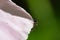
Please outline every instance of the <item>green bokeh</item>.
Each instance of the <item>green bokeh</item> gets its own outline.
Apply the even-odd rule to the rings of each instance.
[[[59,21],[60,17],[58,18],[55,14],[58,12],[55,12],[53,7],[50,1],[51,0],[27,0],[29,6],[30,12],[31,10],[31,15],[32,15],[34,19],[35,17],[38,23],[38,25],[34,26],[34,27],[31,32],[29,36],[28,40],[60,40],[60,19]]]

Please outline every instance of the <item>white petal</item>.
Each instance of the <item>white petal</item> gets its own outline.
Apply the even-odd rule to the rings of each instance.
[[[0,3],[0,40],[27,40],[28,36],[28,35],[33,27],[34,22],[33,19],[30,14],[29,14],[22,8],[18,6],[14,3],[11,1],[3,1],[1,2]],[[4,3],[3,4],[3,2],[4,2]],[[13,15],[12,16],[12,14],[13,14]],[[17,15],[17,16],[16,17],[16,15]]]

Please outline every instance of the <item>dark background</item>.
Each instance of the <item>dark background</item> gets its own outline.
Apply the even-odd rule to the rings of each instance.
[[[27,0],[11,0],[14,2],[18,5],[25,9],[26,11],[30,12],[29,9],[28,5]]]

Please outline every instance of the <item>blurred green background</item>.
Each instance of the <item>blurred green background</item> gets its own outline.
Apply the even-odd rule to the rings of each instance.
[[[37,21],[37,23],[34,27],[29,35],[29,36],[28,40],[60,40],[60,0],[13,0],[15,3],[22,7],[26,10],[31,14],[35,21]]]

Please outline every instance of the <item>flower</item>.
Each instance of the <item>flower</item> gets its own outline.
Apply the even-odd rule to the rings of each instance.
[[[1,4],[5,6],[0,6],[1,7],[0,10],[0,40],[27,40],[28,36],[28,35],[33,27],[34,23],[33,19],[30,14],[29,14],[22,8],[18,6],[14,3],[11,1],[6,1],[6,3],[5,4]],[[2,3],[3,3],[3,2],[2,1]],[[18,14],[20,15],[17,15]]]

